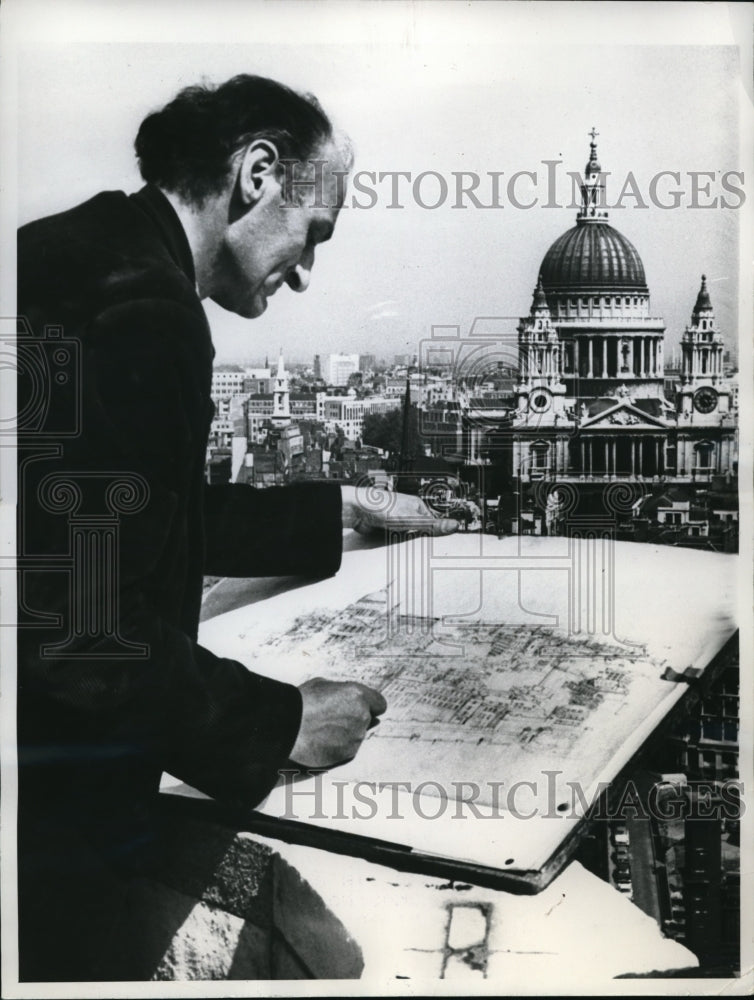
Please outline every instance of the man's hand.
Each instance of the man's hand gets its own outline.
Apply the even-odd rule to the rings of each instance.
[[[356,682],[335,682],[316,677],[299,686],[304,704],[298,737],[289,756],[292,761],[307,768],[332,766],[350,759],[355,755],[373,721],[386,710],[386,701],[378,691]]]
[[[358,487],[343,485],[341,489],[343,509],[343,525],[361,532],[389,529],[398,532],[418,532],[434,535],[445,535],[458,531],[458,520],[437,516],[419,497],[385,490],[378,487]]]

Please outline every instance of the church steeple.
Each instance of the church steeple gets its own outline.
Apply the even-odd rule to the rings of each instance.
[[[289,424],[291,420],[290,411],[290,397],[288,376],[284,366],[282,347],[279,356],[273,396],[273,413],[272,420],[275,425],[280,426]]]
[[[519,358],[519,386],[530,389],[536,385],[553,387],[562,385],[562,355],[556,327],[553,323],[542,280],[541,274],[533,294],[529,316],[521,320],[518,328]]]
[[[686,329],[681,340],[682,358],[682,380],[684,384],[716,383],[723,378],[724,344],[722,336],[716,328],[714,313],[706,282],[706,275],[702,275],[701,284],[693,310],[690,324]]]
[[[591,138],[589,159],[585,167],[584,180],[581,186],[582,205],[577,215],[577,223],[582,224],[594,221],[605,221],[608,217],[607,212],[604,208],[605,202],[605,186],[602,179],[602,169],[597,156],[597,149],[596,138],[598,134],[594,126],[589,134]]]
[[[692,325],[698,325],[702,314],[706,314],[705,318],[713,319],[713,311],[711,301],[706,282],[706,275],[701,275],[701,285],[692,314]]]
[[[538,282],[534,291],[531,311],[531,315],[534,316],[539,312],[547,310],[549,316],[549,309],[542,282],[541,273],[538,278]]]

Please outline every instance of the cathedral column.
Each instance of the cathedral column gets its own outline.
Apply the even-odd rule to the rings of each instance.
[[[593,339],[590,337],[587,344],[588,370],[588,377],[591,378],[593,377],[593,363],[594,359],[593,344]]]
[[[634,376],[634,338],[629,336],[628,341],[628,349],[627,364],[629,371],[629,375]]]
[[[608,376],[607,363],[608,358],[607,343],[607,337],[603,337],[602,342],[602,374],[603,378]]]
[[[585,445],[585,441],[582,439],[580,443],[581,463],[581,470],[582,474],[586,474],[586,464]]]
[[[643,478],[644,474],[644,462],[643,443],[643,439],[640,438],[638,442],[638,455],[639,473]]]
[[[634,438],[630,438],[630,443],[631,467],[631,476],[635,475],[636,459],[636,442]]]
[[[590,476],[593,475],[593,447],[594,443],[591,438],[588,442],[588,471]]]
[[[660,443],[658,438],[655,438],[655,475],[660,475]]]
[[[617,467],[617,443],[614,437],[611,442],[611,457],[612,473],[616,474],[618,470]]]
[[[604,440],[604,460],[605,474],[607,475],[609,471],[609,439],[606,437]]]

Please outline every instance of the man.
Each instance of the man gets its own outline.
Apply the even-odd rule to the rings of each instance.
[[[270,80],[242,75],[219,87],[191,87],[142,123],[135,144],[145,187],[133,196],[108,191],[67,212],[30,224],[19,231],[19,312],[31,331],[32,345],[77,350],[78,376],[56,381],[34,425],[19,429],[19,554],[19,887],[21,979],[97,979],[107,975],[108,940],[132,878],[155,865],[153,814],[161,773],[165,770],[212,796],[241,799],[252,806],[268,793],[288,759],[308,767],[331,765],[355,755],[370,723],[386,709],[381,694],[363,685],[312,680],[298,688],[259,676],[202,648],[196,641],[203,574],[247,576],[299,574],[318,578],[338,571],[343,525],[380,525],[359,509],[353,489],[318,482],[259,492],[243,486],[205,487],[204,462],[213,407],[210,397],[213,345],[200,299],[208,298],[247,318],[259,317],[282,284],[301,292],[308,286],[317,246],[333,236],[351,153],[318,104]],[[390,523],[444,533],[456,524],[435,519],[417,500],[400,497]],[[20,414],[36,412],[22,377],[19,388]],[[314,178],[323,188],[314,192],[302,182]]]

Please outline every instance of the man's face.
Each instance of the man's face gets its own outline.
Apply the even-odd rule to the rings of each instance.
[[[295,291],[305,291],[308,286],[317,245],[332,237],[340,206],[338,196],[344,187],[343,178],[337,178],[334,172],[348,169],[344,155],[329,143],[310,158],[325,161],[320,186],[298,187],[286,202],[281,182],[283,178],[274,174],[266,179],[261,196],[241,217],[228,224],[215,263],[212,299],[223,307],[247,318],[259,317],[266,309],[269,298],[285,283]],[[314,180],[313,168],[306,164],[296,167],[296,180]],[[314,207],[316,201],[327,207]]]

